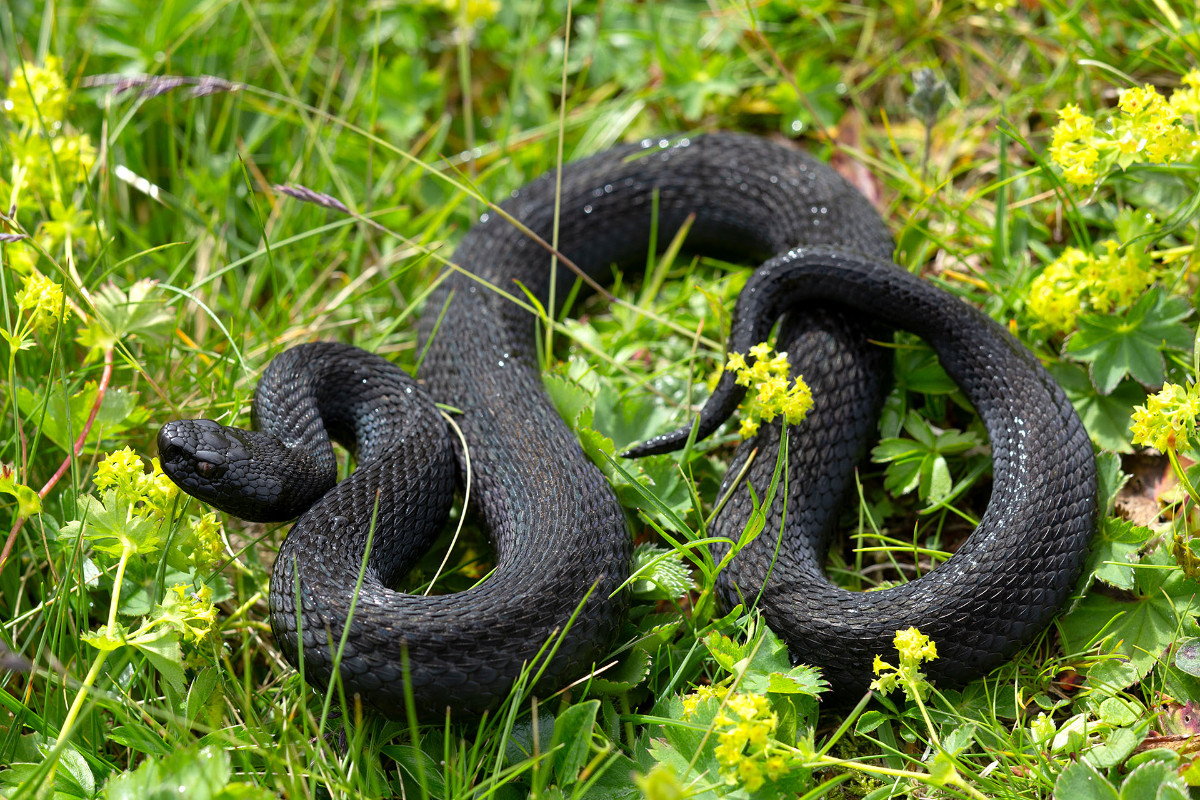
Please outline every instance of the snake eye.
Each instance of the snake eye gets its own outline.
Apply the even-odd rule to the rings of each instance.
[[[226,472],[226,465],[201,460],[196,462],[195,467],[198,474],[208,480],[214,480],[219,478]]]

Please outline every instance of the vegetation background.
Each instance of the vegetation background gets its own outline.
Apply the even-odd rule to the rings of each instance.
[[[243,0],[11,0],[0,8],[0,260],[4,376],[0,384],[0,512],[9,521],[0,558],[0,794],[14,798],[492,797],[1187,797],[1196,785],[1198,552],[1195,330],[1200,32],[1197,6],[1160,0],[861,0],[645,0],[256,3]],[[282,348],[319,337],[352,342],[414,367],[413,317],[458,239],[484,206],[558,163],[634,138],[719,127],[802,141],[873,199],[897,236],[896,261],[987,310],[1041,356],[1075,402],[1098,448],[1105,516],[1072,608],[1014,662],[960,690],[930,691],[919,676],[921,641],[900,640],[899,691],[819,714],[819,676],[791,665],[778,642],[755,616],[714,607],[712,562],[689,544],[711,506],[735,430],[688,456],[608,468],[640,544],[634,610],[608,669],[587,688],[537,700],[521,695],[481,725],[421,725],[360,717],[351,698],[304,687],[270,640],[264,601],[272,556],[286,530],[219,517],[178,495],[150,462],[158,424],[181,415],[245,421],[256,374]],[[723,361],[721,341],[744,268],[668,256],[651,263],[647,278],[616,276],[621,308],[593,301],[554,324],[557,348],[546,356],[547,386],[593,451],[622,446],[678,423]],[[830,574],[852,589],[910,579],[937,564],[966,536],[988,500],[989,460],[981,426],[925,347],[898,337],[896,383]],[[460,589],[487,572],[487,541],[467,524],[438,587]],[[410,585],[428,584],[444,554],[432,554]]]

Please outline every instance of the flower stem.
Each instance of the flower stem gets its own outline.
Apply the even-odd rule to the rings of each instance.
[[[111,598],[108,620],[108,637],[115,637],[116,615],[119,602],[124,570],[133,551],[132,546],[128,543],[123,547],[116,573]]]
[[[92,664],[62,724],[53,749],[50,755],[52,762],[47,777],[52,786],[54,777],[59,761],[57,757],[66,746],[75,722],[110,652],[109,650],[101,650]]]

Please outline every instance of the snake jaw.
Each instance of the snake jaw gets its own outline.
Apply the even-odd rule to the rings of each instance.
[[[165,474],[186,493],[221,510],[249,521],[262,522],[278,522],[294,519],[307,505],[297,509],[296,497],[309,504],[329,487],[323,487],[315,492],[296,492],[273,472],[262,468],[264,464],[278,458],[294,460],[295,455],[276,438],[266,434],[229,427],[208,419],[172,420],[162,426],[157,437],[161,466]]]

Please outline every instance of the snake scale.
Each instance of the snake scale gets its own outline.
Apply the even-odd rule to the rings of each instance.
[[[915,625],[935,640],[941,657],[927,666],[933,680],[959,684],[1005,661],[1046,626],[1074,588],[1097,518],[1093,447],[1069,401],[1032,354],[985,314],[892,263],[892,237],[872,205],[829,167],[792,147],[745,135],[718,133],[620,146],[562,167],[559,250],[592,277],[644,264],[656,214],[659,242],[667,242],[691,216],[688,250],[760,264],[738,299],[727,350],[744,353],[780,323],[778,345],[812,389],[816,405],[803,423],[790,429],[785,491],[777,492],[762,533],[722,572],[718,590],[727,605],[755,600],[796,661],[821,666],[835,696],[852,696],[868,687],[873,656],[893,654],[894,632]],[[630,571],[630,536],[625,513],[545,394],[536,362],[535,320],[511,295],[548,301],[551,259],[546,249],[494,211],[467,232],[452,258],[464,271],[450,274],[428,300],[419,328],[423,386],[380,357],[346,345],[318,342],[286,350],[269,364],[256,388],[253,432],[202,421],[169,421],[158,436],[163,469],[187,492],[247,520],[297,520],[281,547],[270,585],[271,626],[285,655],[316,683],[329,683],[349,616],[339,671],[344,687],[390,717],[403,715],[406,677],[421,715],[476,714],[499,706],[527,664],[536,663],[538,691],[555,689],[585,675],[609,653],[629,602],[621,587]],[[832,585],[822,568],[830,538],[873,432],[892,369],[886,342],[896,327],[928,341],[986,424],[994,463],[992,495],[977,529],[949,560],[919,579],[877,592],[850,592]],[[495,572],[468,592],[417,597],[392,589],[444,526],[463,459],[429,398],[453,406],[470,458],[472,501],[495,546]],[[755,448],[760,454],[733,492],[708,534],[737,541],[753,508],[749,484],[762,498],[772,477],[781,431],[766,425],[736,451],[729,474],[735,476]],[[513,192],[500,208],[548,242],[554,227],[557,176],[552,172]],[[745,390],[726,372],[699,414],[698,437],[708,436],[733,411]],[[690,425],[635,448],[634,455],[673,450],[686,440]],[[339,484],[330,435],[354,453],[357,469]],[[568,288],[576,277],[560,263],[556,286]]]

